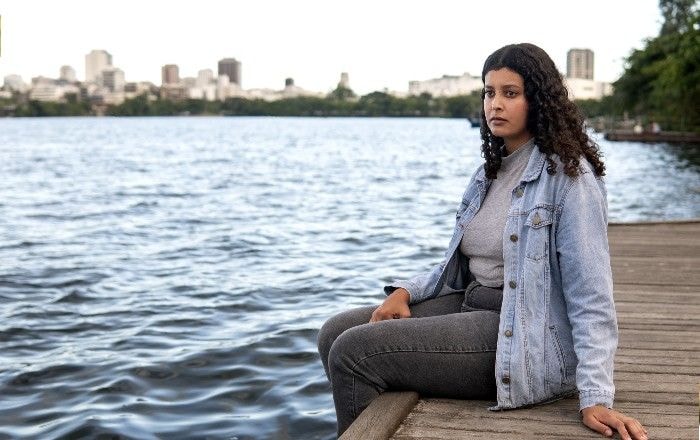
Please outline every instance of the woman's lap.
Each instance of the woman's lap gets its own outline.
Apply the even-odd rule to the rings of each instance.
[[[330,319],[324,326],[319,337],[319,348],[326,371],[333,384],[333,370],[349,371],[383,391],[387,389],[411,389],[423,394],[466,398],[485,397],[495,394],[494,368],[499,316],[498,312],[482,310],[459,313],[464,295],[454,294],[423,302],[411,307],[412,318],[389,320],[372,323],[368,322],[375,307],[363,307],[343,312]]]
[[[338,424],[338,435],[344,432],[373,399],[386,390],[412,390],[422,395],[468,399],[496,399],[495,356],[500,313],[493,310],[475,310],[472,303],[468,304],[464,294],[451,294],[411,306],[412,317],[368,323],[375,307],[361,307],[338,314],[327,321],[320,331],[318,344],[324,367],[331,383]]]

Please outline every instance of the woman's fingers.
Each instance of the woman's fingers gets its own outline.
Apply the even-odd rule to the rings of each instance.
[[[627,417],[615,411],[609,410],[598,411],[600,412],[591,413],[582,420],[586,426],[610,438],[613,434],[613,429],[618,431],[622,440],[647,440],[647,432],[641,424],[635,419],[631,417]]]
[[[370,322],[375,322],[387,319],[386,314],[381,306],[378,306],[372,314],[372,316]]]
[[[633,439],[638,440],[647,440],[647,435],[646,437],[647,431],[643,427],[637,420],[632,418],[627,418],[626,425],[628,430],[632,436]]]
[[[587,416],[589,417],[584,417],[583,421],[585,425],[597,432],[609,437],[613,436],[613,432],[611,428],[605,424],[600,422],[593,416]]]
[[[390,295],[381,305],[374,310],[371,317],[370,322],[374,322],[391,319],[407,318],[411,316],[410,309],[408,303],[409,299],[408,294],[402,295],[402,292],[395,292]]]

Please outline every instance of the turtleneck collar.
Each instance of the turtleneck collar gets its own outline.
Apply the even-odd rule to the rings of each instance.
[[[501,162],[501,166],[499,170],[505,172],[511,169],[521,162],[527,163],[527,161],[535,145],[533,137],[509,155],[502,157]],[[504,153],[506,152],[505,145],[502,150]]]

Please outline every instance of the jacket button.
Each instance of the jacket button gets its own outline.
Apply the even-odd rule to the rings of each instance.
[[[510,330],[506,330],[504,333],[506,337],[511,337],[512,335],[512,331]]]
[[[541,223],[541,219],[539,215],[540,214],[536,212],[532,223],[536,226],[540,224]]]
[[[513,234],[511,235],[510,236],[510,240],[513,242],[517,242],[518,238],[517,234]]]
[[[515,281],[510,281],[509,283],[509,287],[513,289],[517,288],[516,287],[516,285]]]
[[[510,378],[507,376],[503,376],[501,380],[503,384],[509,384],[510,382]]]
[[[518,197],[522,197],[524,193],[523,189],[522,187],[518,187],[516,191],[516,196]]]

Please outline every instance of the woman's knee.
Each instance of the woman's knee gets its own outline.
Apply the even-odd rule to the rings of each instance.
[[[317,341],[318,349],[324,363],[326,364],[332,346],[339,336],[344,332],[349,329],[368,322],[374,307],[362,307],[342,312],[330,318],[324,323],[319,332]]]

